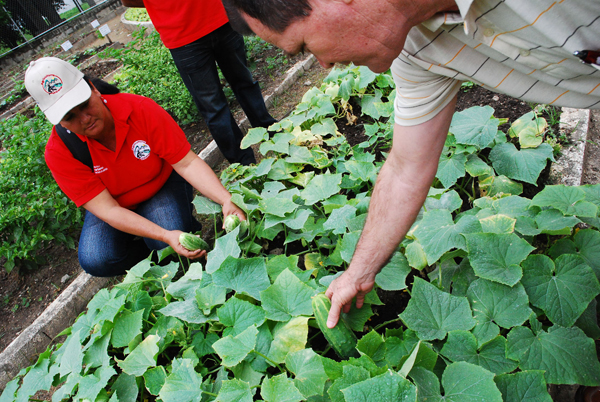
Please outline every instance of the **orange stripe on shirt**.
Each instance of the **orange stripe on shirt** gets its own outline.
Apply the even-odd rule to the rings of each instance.
[[[498,88],[514,70],[513,68],[500,82],[497,86],[493,87],[495,88]]]
[[[569,92],[571,91],[569,91],[568,90],[564,92],[551,102],[548,104],[552,104],[554,103],[561,97],[565,94]]]
[[[490,47],[493,46],[494,41],[500,36],[509,33],[513,33],[521,30],[531,26],[535,24],[541,16],[547,12],[557,4],[561,4],[564,0],[562,0],[557,3],[556,2],[552,4],[549,8],[540,13],[532,23],[524,26],[520,28],[514,30],[501,33],[495,36],[490,45]]]
[[[393,75],[403,80],[408,82],[415,83],[419,84],[420,82],[409,80],[401,76],[394,72],[393,71]]]
[[[451,60],[444,64],[445,65],[447,65],[453,61],[467,45],[465,44],[455,55]]]
[[[599,84],[595,86],[591,91],[587,93],[589,95],[597,89],[600,85],[600,84]]]

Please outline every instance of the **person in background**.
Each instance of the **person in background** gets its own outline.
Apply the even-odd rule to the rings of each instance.
[[[243,36],[231,28],[225,8],[220,0],[183,0],[175,4],[160,0],[122,0],[122,4],[128,7],[145,7],[164,44],[170,51],[176,66],[199,111],[206,121],[213,138],[226,159],[231,163],[237,162],[246,165],[256,162],[252,148],[240,149],[243,134],[232,115],[218,75],[217,64],[253,127],[267,127],[277,121],[267,111],[259,84],[255,81],[247,67],[246,54]]]
[[[488,89],[530,102],[590,109],[600,109],[600,2],[589,0],[554,1],[486,0],[231,0],[232,5],[238,9],[254,33],[291,54],[305,51],[313,53],[323,67],[329,68],[338,63],[363,65],[378,73],[391,69],[396,84],[395,121],[392,150],[380,172],[373,192],[367,220],[350,265],[345,272],[331,283],[326,293],[332,302],[328,323],[329,328],[336,326],[341,310],[348,312],[354,299],[360,309],[366,294],[372,290],[376,275],[387,262],[415,220],[437,171],[438,162],[448,131],[460,85],[465,81],[472,81]]]
[[[192,259],[204,256],[206,251],[188,251],[178,241],[181,232],[195,232],[201,228],[193,216],[192,201],[194,188],[207,197],[221,205],[225,216],[234,214],[244,221],[245,215],[231,200],[231,194],[226,190],[210,167],[192,151],[184,133],[166,111],[149,98],[112,90],[112,94],[102,94],[74,65],[57,58],[45,57],[32,62],[25,73],[25,83],[27,90],[50,122],[55,125],[47,143],[45,153],[46,162],[59,186],[72,201],[86,210],[78,251],[80,266],[92,276],[113,276],[121,274],[149,255],[150,251],[170,246],[180,255]],[[73,140],[88,148],[92,163],[88,167],[72,144]]]

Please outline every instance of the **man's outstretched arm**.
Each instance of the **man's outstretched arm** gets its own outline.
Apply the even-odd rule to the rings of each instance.
[[[327,324],[331,329],[337,324],[341,311],[348,312],[355,296],[357,308],[362,307],[365,295],[372,290],[376,276],[389,259],[410,228],[426,198],[431,184],[437,171],[439,157],[443,148],[456,103],[456,98],[433,118],[421,125],[406,127],[395,125],[392,149],[378,176],[371,200],[368,215],[363,231],[348,269],[331,283],[326,292],[332,303]]]

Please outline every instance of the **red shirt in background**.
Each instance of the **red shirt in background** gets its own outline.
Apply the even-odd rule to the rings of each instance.
[[[154,26],[159,33],[164,44],[167,48],[172,49],[186,45],[212,32],[229,21],[224,7],[221,0],[182,0],[175,2],[164,0],[144,0],[144,4]]]
[[[130,94],[102,95],[115,121],[117,145],[114,153],[96,141],[83,136],[79,136],[88,146],[93,161],[94,171],[73,157],[54,129],[46,146],[45,155],[46,162],[60,188],[77,206],[81,206],[95,197],[106,188],[122,207],[133,209],[138,204],[153,197],[164,184],[173,170],[171,165],[181,161],[191,148],[182,130],[164,109],[149,98]]]

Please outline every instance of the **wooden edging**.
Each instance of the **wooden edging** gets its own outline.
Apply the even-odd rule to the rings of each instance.
[[[84,310],[91,299],[98,291],[111,283],[111,279],[94,277],[82,271],[73,282],[45,309],[43,313],[16,338],[0,354],[0,391],[4,390],[6,384],[16,376],[20,370],[35,363],[39,354],[43,352],[58,334],[73,323],[77,316]],[[311,55],[304,60],[298,62],[288,70],[283,81],[276,89],[273,94],[266,97],[265,102],[268,107],[272,106],[274,98],[285,91],[312,66],[316,59]],[[222,162],[224,158],[213,140],[199,155],[213,168]],[[244,130],[249,124],[246,117],[238,123]]]

